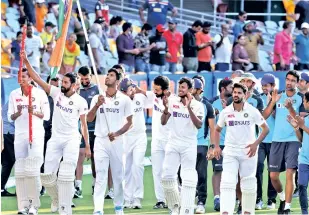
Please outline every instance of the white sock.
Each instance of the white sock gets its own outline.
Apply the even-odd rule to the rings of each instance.
[[[285,207],[284,210],[290,209],[291,207],[291,203],[285,203]]]
[[[281,201],[285,201],[285,192],[283,191],[280,193],[278,193],[279,197]]]
[[[76,180],[75,182],[75,186],[79,188],[81,191],[82,185],[82,180]]]
[[[96,178],[92,178],[92,186],[95,186]]]
[[[215,195],[214,198],[215,199],[219,199],[221,197],[219,195]]]

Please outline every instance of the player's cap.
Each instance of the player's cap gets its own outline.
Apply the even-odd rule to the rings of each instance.
[[[193,89],[203,89],[204,88],[203,85],[202,81],[200,79],[196,78],[194,78],[193,81]]]
[[[303,24],[302,22],[301,29],[309,29],[309,24],[305,22]]]
[[[265,73],[261,80],[261,85],[271,84],[275,84],[275,76],[273,74],[267,73],[266,75]]]
[[[45,0],[36,0],[36,3],[45,3]]]
[[[168,21],[167,22],[171,24],[177,24],[178,23],[176,19],[174,18],[168,18]]]
[[[240,81],[244,79],[249,79],[253,81],[255,83],[257,83],[258,80],[256,78],[252,73],[244,73],[240,76],[242,77],[236,77],[233,81],[236,83],[242,82]]]
[[[156,26],[156,30],[160,33],[164,33],[165,29],[163,25],[161,24],[159,24]]]
[[[309,82],[309,77],[308,73],[304,72],[302,72],[300,76],[300,80],[306,80],[304,81]]]
[[[252,21],[249,20],[245,22],[244,27],[245,28],[249,25],[251,25],[249,24],[255,25],[255,23],[256,22]]]
[[[102,17],[98,17],[94,22],[94,23],[101,24],[105,22],[105,19]]]
[[[127,78],[124,78],[120,83],[120,90],[124,92],[126,92],[130,86],[134,87],[136,86],[131,79]]]
[[[45,25],[45,27],[52,27],[53,28],[57,26],[55,25],[51,22],[46,22]]]

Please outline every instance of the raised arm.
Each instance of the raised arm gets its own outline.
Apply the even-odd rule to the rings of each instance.
[[[166,125],[171,115],[168,110],[168,98],[169,97],[165,96],[163,98],[163,104],[165,108],[162,114],[161,119],[161,123],[162,125]]]
[[[279,101],[279,100],[281,96],[282,95],[279,95],[277,90],[275,89],[272,93],[270,102],[269,103],[265,109],[264,110],[262,114],[265,120],[269,118],[269,116],[273,113],[274,109],[275,106],[277,101]]]

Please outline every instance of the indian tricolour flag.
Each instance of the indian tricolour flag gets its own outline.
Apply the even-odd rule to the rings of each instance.
[[[54,47],[53,52],[49,61],[49,66],[51,67],[51,71],[50,72],[51,78],[55,78],[61,66],[62,61],[64,52],[67,34],[72,11],[73,0],[59,0],[59,7],[58,28],[58,33],[56,37],[57,43],[56,41],[56,46]]]

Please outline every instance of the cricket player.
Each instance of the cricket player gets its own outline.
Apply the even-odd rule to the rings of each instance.
[[[303,95],[304,94],[309,91],[309,76],[308,72],[302,72],[300,76],[300,78],[297,88],[298,86],[299,93],[300,91]]]
[[[225,140],[223,154],[223,169],[220,188],[221,194],[220,214],[225,214],[232,215],[234,210],[235,200],[235,191],[239,173],[240,177],[240,181],[242,196],[242,214],[255,214],[256,190],[257,190],[256,179],[257,158],[256,154],[258,146],[266,136],[269,131],[267,124],[259,111],[254,107],[245,101],[247,91],[247,87],[241,84],[235,83],[233,87],[233,103],[225,108],[219,115],[219,117],[216,128],[214,156],[219,159],[221,155],[221,148],[219,147],[220,135],[222,128],[226,126]],[[263,129],[258,138],[256,138],[255,126],[257,125]]]
[[[125,77],[120,84],[120,90],[130,98],[131,100],[134,112],[133,115],[133,127],[125,134],[124,143],[124,149],[126,161],[125,164],[125,180],[124,193],[125,203],[124,208],[142,209],[141,201],[144,196],[144,185],[143,181],[144,169],[144,158],[147,146],[147,140],[145,120],[144,108],[146,108],[148,98],[147,97],[146,92],[140,90],[133,82],[133,81]]]
[[[86,143],[85,153],[87,158],[90,158],[91,154],[88,138],[88,133],[86,117],[88,110],[86,99],[84,99],[75,92],[77,77],[71,73],[64,75],[62,80],[61,89],[46,83],[40,77],[33,69],[28,60],[24,52],[21,52],[21,55],[32,79],[49,95],[53,98],[54,104],[54,109],[52,127],[52,134],[51,139],[47,142],[47,147],[44,167],[44,171],[41,175],[42,184],[52,199],[51,211],[56,212],[59,208],[59,213],[65,215],[72,215],[72,210],[71,205],[74,192],[74,185],[75,173],[79,152],[79,148],[81,137],[78,127],[79,119],[81,124],[81,131]],[[64,159],[60,164],[61,158]]]
[[[256,178],[257,178],[257,192],[256,209],[260,211],[263,207],[263,199],[262,201],[263,193],[263,178],[264,162],[266,158],[269,165],[270,151],[272,140],[275,123],[275,119],[272,112],[272,114],[266,121],[269,127],[269,133],[262,142],[259,146],[258,153],[258,158]],[[263,106],[266,108],[271,98],[271,94],[274,90],[276,86],[275,81],[275,76],[269,73],[267,73],[262,77],[261,82],[263,92],[260,96],[263,102]],[[268,171],[268,182],[267,195],[268,199],[267,204],[267,209],[275,209],[275,205],[276,201],[277,193],[273,186]]]
[[[293,190],[293,178],[298,165],[298,155],[300,146],[300,142],[298,140],[293,128],[286,120],[288,115],[292,115],[293,119],[296,115],[306,114],[303,105],[303,95],[295,90],[300,77],[298,71],[292,70],[286,73],[285,91],[279,94],[277,90],[273,91],[271,100],[263,113],[264,118],[267,120],[275,109],[275,124],[270,152],[269,167],[270,175],[272,183],[280,198],[280,205],[278,209],[278,214],[289,214],[291,205]],[[286,171],[286,190],[284,191],[279,177],[281,172]]]
[[[161,121],[162,125],[166,125],[169,120],[170,135],[166,146],[165,157],[163,165],[162,184],[167,202],[172,215],[181,214],[194,214],[194,205],[197,181],[198,181],[197,173],[195,169],[197,153],[197,139],[198,129],[202,127],[204,115],[204,108],[202,103],[193,98],[191,94],[193,87],[192,79],[186,77],[179,80],[178,97],[169,99],[165,96],[163,99],[164,110],[161,117]],[[177,187],[177,172],[180,165],[181,165],[181,174],[182,182],[181,199]]]
[[[84,98],[87,102],[88,106],[89,109],[91,101],[94,96],[99,94],[98,86],[92,83],[91,82],[92,77],[90,69],[86,66],[82,66],[84,67],[79,68],[78,73],[80,80],[81,87],[79,92],[80,96]],[[76,171],[75,190],[74,198],[82,198],[82,184],[83,168],[83,164],[85,157],[85,142],[83,138],[80,146],[79,157]],[[93,179],[92,183],[92,187],[94,190],[95,178],[96,178],[95,171],[94,157],[93,154],[95,136],[94,134],[95,122],[88,122],[88,129],[89,141],[91,153],[91,166]]]
[[[214,201],[214,210],[216,211],[220,211],[220,185],[223,168],[222,167],[223,159],[222,155],[219,160],[213,157],[214,142],[211,142],[211,144],[208,150],[208,160],[212,159],[213,171],[212,183],[213,187]],[[215,110],[216,120],[218,120],[219,113],[226,107],[228,98],[232,97],[232,93],[233,81],[228,78],[220,80],[218,88],[220,93],[219,96],[218,96],[214,98],[212,103],[213,107]],[[224,127],[221,132],[220,135],[220,142],[219,144],[222,151],[224,149],[225,131],[226,128]]]
[[[15,123],[15,133],[14,148],[16,161],[15,164],[16,191],[17,195],[18,207],[19,214],[29,214],[34,215],[38,214],[38,209],[40,206],[40,192],[41,188],[40,169],[43,162],[44,138],[44,133],[43,121],[49,119],[50,113],[48,99],[44,91],[30,85],[31,78],[27,69],[23,68],[22,71],[22,77],[20,87],[12,91],[9,96],[8,113],[8,120]],[[29,114],[32,114],[32,125],[33,139],[32,143],[29,143]],[[29,105],[29,88],[32,87],[32,106]]]
[[[117,89],[121,75],[117,70],[112,68],[108,72],[105,82],[107,89],[104,95],[97,95],[92,99],[90,111],[87,118],[90,123],[96,118],[95,133],[94,157],[96,169],[96,179],[93,198],[94,204],[94,214],[99,215],[103,214],[105,191],[106,189],[109,165],[111,168],[114,189],[114,205],[116,214],[123,215],[123,205],[124,197],[122,184],[123,180],[123,161],[122,157],[123,153],[123,134],[127,132],[132,125],[133,110],[130,98],[119,91]]]
[[[309,169],[309,118],[307,115],[305,118],[298,116],[297,115],[294,119],[293,117],[289,115],[288,120],[293,127],[299,141],[302,142],[302,147],[299,154],[299,163],[298,167],[299,175],[299,200],[301,208],[302,214],[308,214],[308,201],[307,190],[309,178],[309,173],[308,175]],[[309,111],[309,92],[306,92],[304,96],[303,101],[304,108],[308,111]]]

